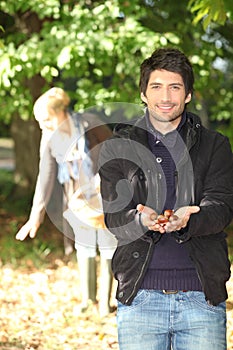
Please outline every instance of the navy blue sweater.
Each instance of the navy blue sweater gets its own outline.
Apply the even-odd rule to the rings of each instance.
[[[148,269],[142,284],[141,288],[146,289],[156,289],[160,290],[164,289],[179,290],[202,290],[202,288],[194,266],[188,254],[185,243],[179,244],[170,233],[161,234],[161,239],[155,246],[154,253]],[[147,115],[148,137],[148,141],[150,148],[154,155],[157,162],[161,165],[166,181],[166,189],[163,190],[167,192],[164,209],[174,209],[176,198],[176,187],[175,183],[176,173],[176,165],[179,160],[182,146],[179,140],[178,134],[182,128],[186,120],[186,113],[184,113],[181,121],[177,129],[165,135],[163,135],[154,129]]]

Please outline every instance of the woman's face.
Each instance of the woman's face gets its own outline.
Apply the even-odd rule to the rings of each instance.
[[[35,111],[35,118],[38,122],[41,129],[46,129],[50,130],[55,131],[62,122],[67,119],[66,113],[62,110],[63,111],[56,112],[52,109],[48,109],[46,105],[45,107],[41,108],[40,111]]]

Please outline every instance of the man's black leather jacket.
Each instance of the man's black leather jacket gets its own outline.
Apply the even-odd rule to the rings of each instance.
[[[199,205],[201,212],[191,215],[187,228],[171,233],[181,245],[184,241],[195,266],[207,300],[214,306],[227,299],[226,282],[230,276],[230,264],[228,258],[225,229],[232,219],[233,213],[233,160],[231,148],[228,139],[219,133],[207,129],[202,125],[199,117],[191,113],[187,113],[187,120],[182,128],[180,135],[186,147],[182,149],[183,154],[177,165],[176,183],[177,195],[176,208],[187,205]],[[116,126],[113,138],[105,142],[102,148],[100,159],[101,192],[102,196],[105,216],[105,222],[108,228],[118,238],[118,245],[112,260],[112,267],[115,277],[118,281],[117,298],[123,304],[130,305],[140,287],[153,253],[154,246],[161,237],[160,233],[147,230],[140,222],[140,216],[135,207],[140,203],[151,207],[160,213],[164,203],[163,183],[164,179],[163,173],[150,151],[148,144],[145,117],[141,117],[134,125],[120,124]]]

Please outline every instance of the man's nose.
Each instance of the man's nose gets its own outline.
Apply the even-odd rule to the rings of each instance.
[[[162,90],[161,100],[163,101],[170,101],[171,97],[171,93],[169,89],[170,88],[165,88],[163,89]]]

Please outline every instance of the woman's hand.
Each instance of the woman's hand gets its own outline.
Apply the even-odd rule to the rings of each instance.
[[[28,220],[17,233],[15,238],[18,240],[23,241],[28,235],[30,238],[34,238],[35,237],[38,230],[40,226],[40,224],[39,222],[33,223],[29,220]]]

